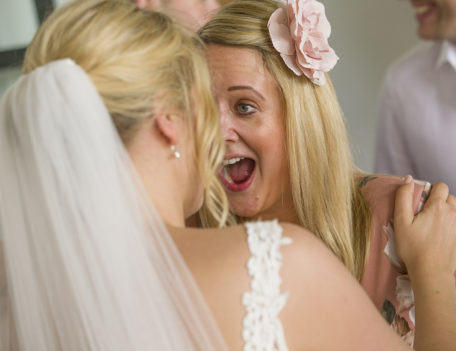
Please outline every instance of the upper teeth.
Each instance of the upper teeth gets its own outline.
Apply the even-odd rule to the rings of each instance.
[[[228,159],[223,161],[223,166],[231,165],[236,163],[239,162],[239,161],[245,159],[242,157],[238,158],[234,158]]]
[[[428,12],[431,8],[431,6],[427,5],[423,5],[415,8],[415,12],[418,14],[422,14]]]

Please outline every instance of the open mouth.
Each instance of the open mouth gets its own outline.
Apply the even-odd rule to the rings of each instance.
[[[416,2],[417,3],[413,3],[413,4],[415,11],[416,18],[420,21],[424,20],[427,17],[431,14],[436,6],[434,3]]]
[[[234,157],[229,159],[224,160],[223,167],[220,172],[219,175],[222,181],[228,190],[236,192],[242,191],[248,188],[252,182],[256,165],[256,162],[252,159],[244,157]]]

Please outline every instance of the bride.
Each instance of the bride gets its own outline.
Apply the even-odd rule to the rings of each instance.
[[[312,234],[297,226],[271,221],[217,229],[185,229],[183,220],[197,211],[204,200],[222,227],[227,214],[227,202],[216,175],[224,154],[217,113],[210,91],[209,77],[199,41],[162,14],[140,10],[123,0],[87,0],[71,2],[54,12],[37,33],[26,54],[24,74],[0,101],[0,230],[2,237],[0,284],[0,350],[292,350],[409,350],[377,313],[369,299],[341,263]],[[429,275],[424,268],[410,271],[415,290],[417,315],[441,314],[434,324],[417,325],[416,350],[450,350],[454,338],[456,307],[442,301],[456,301],[453,274],[455,267],[455,203],[444,185],[436,185],[423,212],[414,219],[411,206],[414,182],[406,182],[398,192],[395,221],[398,249],[406,265],[420,258],[432,265],[432,272],[443,272],[438,277]]]

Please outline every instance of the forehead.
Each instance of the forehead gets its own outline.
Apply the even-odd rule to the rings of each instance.
[[[276,83],[264,64],[263,60],[259,52],[253,49],[241,47],[226,46],[214,44],[210,44],[206,49],[206,56],[211,74],[211,78],[216,87],[227,87],[235,85],[250,86],[258,90],[268,91],[276,88]]]

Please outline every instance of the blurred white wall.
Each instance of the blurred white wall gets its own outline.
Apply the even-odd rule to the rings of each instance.
[[[0,0],[0,51],[17,49],[26,47],[31,40],[39,25],[39,21],[34,0]],[[19,76],[21,72],[21,67],[10,67],[6,68],[0,68],[0,98],[6,90]],[[57,7],[69,1],[70,0],[53,0],[55,6]]]
[[[394,59],[417,43],[415,32],[416,24],[408,1],[388,0],[322,0],[326,7],[327,15],[332,25],[332,33],[330,42],[341,59],[331,75],[346,117],[347,125],[356,162],[358,166],[368,172],[372,171],[374,150],[378,95],[385,69]],[[26,45],[36,29],[38,22],[34,11],[33,0],[0,0],[0,50]],[[21,72],[18,68],[0,70],[0,97]],[[54,0],[58,7],[69,0]]]
[[[0,50],[15,49],[26,46],[32,38],[37,28],[39,23],[33,0],[0,0]]]
[[[33,0],[0,0],[0,51],[19,49],[26,46],[32,38],[37,28],[39,23]],[[0,69],[0,96],[2,96],[7,87],[13,83],[20,74],[20,68],[14,67],[12,68],[4,68]]]
[[[375,142],[375,133],[377,122],[377,116],[378,96],[385,70],[392,61],[417,43],[415,19],[409,1],[387,0],[322,0],[326,7],[326,12],[332,26],[330,41],[340,59],[331,76],[346,118],[347,126],[356,163],[361,169],[372,173]]]

